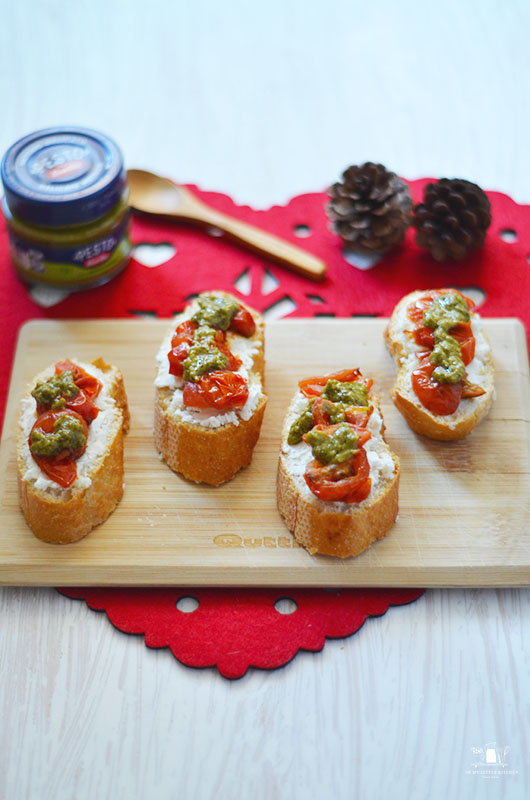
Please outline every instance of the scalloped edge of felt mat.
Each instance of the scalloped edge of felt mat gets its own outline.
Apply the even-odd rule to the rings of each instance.
[[[232,680],[242,678],[250,669],[271,670],[286,666],[300,651],[321,652],[327,639],[348,638],[359,632],[368,618],[382,617],[391,607],[409,605],[424,594],[424,589],[338,589],[332,592],[325,590],[237,590],[237,603],[225,602],[236,594],[233,590],[211,589],[105,589],[59,588],[58,592],[71,599],[83,600],[91,610],[104,612],[111,623],[119,632],[143,636],[145,645],[153,649],[168,648],[176,659],[185,666],[201,669],[216,667],[221,676]],[[220,610],[231,618],[231,627],[213,639],[211,632],[207,640],[207,654],[193,619],[193,613],[180,612],[175,605],[181,597],[208,598],[213,602],[207,611],[217,615]],[[250,601],[249,608],[256,609],[256,597],[268,603],[259,607],[259,617],[272,611],[271,623],[264,627],[262,618],[259,624],[260,630],[249,649],[249,633],[258,623],[251,613],[244,614],[239,607],[242,597]],[[278,614],[273,604],[280,598],[294,599],[298,606],[294,614]],[[238,650],[232,636],[235,629],[242,640]],[[259,638],[266,636],[268,647],[259,646]],[[303,618],[299,623],[294,615],[301,609]],[[179,623],[173,629],[169,622],[170,616]],[[272,632],[276,634],[274,648],[270,648]],[[160,616],[161,601],[168,604]],[[361,600],[362,607],[355,607],[355,600]],[[140,593],[150,602],[142,603]],[[209,612],[203,622],[208,625]],[[216,630],[219,634],[219,617]],[[156,613],[156,625],[152,620]]]

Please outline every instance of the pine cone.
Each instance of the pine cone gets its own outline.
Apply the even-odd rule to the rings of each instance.
[[[388,171],[383,165],[368,162],[360,166],[349,166],[342,175],[343,182],[337,182],[329,188],[330,202],[326,209],[334,231],[342,238],[346,251],[366,253],[385,252],[403,240],[406,230],[410,224],[412,201],[408,187],[396,174]]]
[[[444,178],[435,183],[431,183],[426,186],[423,202],[414,207],[413,212],[412,224],[416,231],[416,242],[418,246],[428,248],[435,259],[439,261],[464,258],[470,250],[483,246],[486,231],[491,222],[490,203],[486,195],[478,185],[462,179],[448,179]]]

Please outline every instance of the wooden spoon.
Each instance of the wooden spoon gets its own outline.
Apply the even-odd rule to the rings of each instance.
[[[130,193],[130,204],[133,209],[145,213],[165,216],[199,224],[205,227],[215,227],[221,230],[233,240],[241,243],[253,250],[277,261],[308,278],[319,281],[325,277],[326,265],[322,260],[302,249],[272,234],[218,211],[202,202],[188,189],[158,175],[143,170],[129,169],[128,174]]]

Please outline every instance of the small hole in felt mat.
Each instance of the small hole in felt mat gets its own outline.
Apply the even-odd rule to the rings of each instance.
[[[29,293],[34,302],[41,307],[46,308],[50,308],[69,296],[71,290],[42,285],[36,285],[30,286]]]
[[[132,254],[134,259],[146,267],[153,268],[165,263],[171,259],[177,252],[174,246],[167,242],[154,243],[144,242],[139,242],[133,249]]]
[[[262,280],[261,291],[263,295],[269,294],[273,291],[279,287],[279,282],[273,274],[267,269],[265,269],[263,275]]]
[[[275,609],[281,614],[287,615],[292,613],[297,610],[297,604],[295,600],[291,598],[287,597],[281,597],[276,600],[274,604]]]
[[[463,294],[472,299],[475,304],[475,308],[481,306],[484,302],[486,298],[486,292],[479,287],[475,286],[470,286],[466,287],[457,287]]]
[[[517,234],[515,230],[506,228],[508,229],[502,229],[499,234],[500,238],[504,241],[508,243],[513,243],[517,241]]]
[[[129,313],[136,316],[144,318],[157,318],[157,312],[153,310],[134,310],[130,309]]]
[[[325,303],[325,299],[320,296],[315,294],[307,294],[306,297],[313,303],[317,304],[321,303]]]
[[[331,312],[318,312],[313,316],[320,318],[326,318],[324,317],[332,318],[336,316],[336,314]]]
[[[241,294],[245,295],[249,295],[251,290],[251,284],[249,268],[247,267],[234,281],[233,285]]]
[[[199,606],[199,601],[195,597],[191,596],[184,596],[180,597],[176,604],[178,610],[184,613],[190,613],[196,610]]]
[[[302,238],[306,238],[312,235],[312,231],[310,227],[306,224],[298,224],[293,227],[293,233],[298,237]]]
[[[357,318],[374,318],[379,316],[380,315],[376,312],[377,313],[355,313],[351,315],[352,317]]]
[[[296,305],[290,297],[286,295],[274,303],[263,311],[264,317],[268,320],[272,320],[280,318],[287,315],[296,309]]]
[[[221,237],[224,235],[224,231],[219,228],[214,226],[211,226],[205,229],[210,236],[217,238]]]
[[[361,270],[367,270],[372,268],[382,259],[382,253],[374,253],[370,254],[364,253],[356,253],[343,250],[343,257],[349,264]]]

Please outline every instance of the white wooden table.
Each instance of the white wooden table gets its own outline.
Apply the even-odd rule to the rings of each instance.
[[[376,799],[503,798],[518,800],[530,796],[530,590],[429,591],[411,607],[393,609],[349,640],[328,642],[321,654],[300,653],[290,665],[272,673],[253,671],[232,684],[212,670],[197,671],[181,666],[169,652],[147,650],[141,639],[116,632],[105,618],[49,589],[1,589],[0,799],[5,800],[179,799],[284,798]],[[377,3],[273,0],[262,6],[244,1],[179,3],[172,0],[93,0],[86,4],[46,0],[1,0],[0,151],[25,132],[62,122],[92,126],[112,134],[123,147],[128,164],[152,169],[221,192],[257,207],[284,202],[292,195],[325,187],[349,164],[377,159],[406,177],[456,175],[511,194],[517,201],[530,203],[529,4],[512,0],[502,5],[489,0]],[[473,774],[474,749],[494,744],[509,749],[504,775]]]

